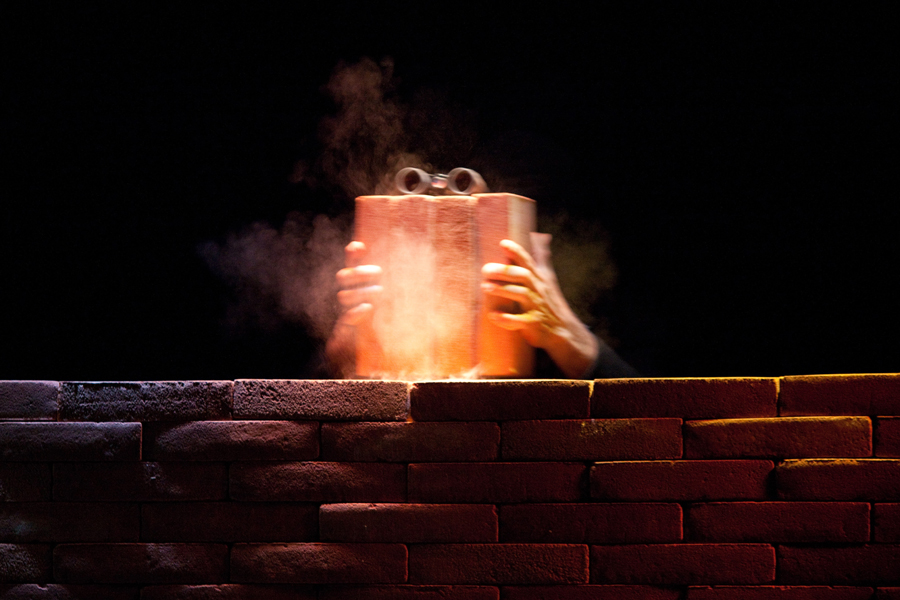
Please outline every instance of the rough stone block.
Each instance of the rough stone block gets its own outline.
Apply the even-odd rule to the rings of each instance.
[[[617,544],[665,542],[674,542],[682,540],[682,510],[680,505],[673,503],[622,503],[614,504],[594,503],[590,504],[533,504],[503,505],[500,509],[500,540],[505,542]]]
[[[846,374],[836,375],[789,376],[780,378],[779,414],[788,416],[797,415],[900,415],[900,374]]]
[[[875,447],[874,456],[884,458],[900,458],[900,417],[879,417],[876,422],[875,437]]]
[[[496,423],[478,422],[468,423],[434,422],[381,423],[327,423],[322,425],[322,459],[339,461],[426,462],[492,461],[497,458],[500,439],[500,430]]]
[[[149,586],[142,588],[140,600],[317,600],[316,589],[312,586],[288,585],[255,585],[233,584],[221,584],[219,585],[177,585]]]
[[[141,590],[137,587],[89,585],[71,585],[26,583],[15,585],[0,585],[0,597],[4,600],[139,600]]]
[[[153,381],[149,382],[64,382],[61,387],[59,416],[61,420],[106,421],[181,421],[223,418],[230,416],[233,383],[229,381]]]
[[[443,463],[439,464],[410,464],[409,469],[409,500],[413,502],[454,503],[573,502],[582,499],[584,495],[586,469],[582,464],[562,463]]]
[[[648,419],[639,419],[547,420],[543,421],[510,421],[502,424],[502,458],[508,460],[604,460],[681,458],[682,450],[681,419]]]
[[[55,381],[14,381],[0,381],[0,419],[38,420],[43,419],[52,420],[56,418],[58,406],[59,383]]]
[[[318,600],[499,600],[499,591],[498,587],[484,586],[390,585],[350,586],[349,585],[324,587],[320,590]]]
[[[17,582],[45,582],[51,579],[51,546],[38,544],[8,544],[0,543],[0,583]]]
[[[62,463],[53,465],[53,499],[59,501],[183,501],[221,500],[225,498],[227,489],[227,469],[223,463],[172,463],[139,462],[135,463]]]
[[[141,423],[70,423],[48,422],[0,422],[0,460],[25,461],[117,461],[140,460]]]
[[[424,544],[409,547],[409,583],[478,584],[523,584],[588,583],[588,548],[584,545],[544,544],[462,544],[434,545]]]
[[[0,462],[0,502],[29,502],[51,500],[51,463],[20,463],[12,462],[8,463]]]
[[[0,542],[119,542],[138,541],[140,532],[139,511],[137,504],[40,502],[36,503],[10,503],[0,504]]]
[[[690,587],[687,591],[686,600],[871,600],[873,592],[871,587],[796,586],[795,586],[718,586],[714,587]]]
[[[900,504],[896,503],[889,504],[874,504],[872,524],[873,529],[872,536],[872,541],[885,543],[900,542]]]
[[[188,503],[159,503],[143,505],[141,513],[141,541],[162,542],[224,542],[315,541],[318,535],[318,506],[309,504],[255,503],[229,502],[192,502]]]
[[[791,584],[883,585],[900,583],[900,545],[892,544],[880,544],[876,545],[835,547],[778,546],[778,577],[780,582]]]
[[[227,545],[199,544],[135,544],[58,544],[53,551],[53,571],[56,581],[66,583],[99,583],[122,584],[151,583],[223,583],[227,576],[228,550]]]
[[[900,460],[892,459],[808,459],[804,460],[785,460],[776,467],[777,488],[779,497],[786,500],[815,500],[852,501],[856,500],[882,502],[900,501]]]
[[[160,423],[150,424],[144,427],[144,460],[166,461],[306,460],[318,458],[318,422],[278,421],[199,421],[178,424]]]
[[[591,498],[601,500],[636,501],[673,501],[677,502],[711,500],[762,500],[767,498],[767,482],[774,465],[769,460],[684,460],[680,461],[628,461],[595,463],[590,472]]]
[[[502,600],[680,600],[682,595],[679,589],[645,586],[612,585],[559,585],[555,586],[504,586]]]
[[[242,583],[297,583],[320,584],[345,583],[404,583],[407,577],[407,548],[400,544],[351,544],[302,543],[298,544],[234,544],[231,555],[231,581]]]
[[[412,418],[418,421],[489,421],[582,418],[589,417],[590,395],[590,382],[567,380],[517,380],[513,381],[448,381],[420,382],[413,385],[410,391],[410,409]]]
[[[234,418],[253,419],[297,419],[353,421],[405,421],[408,416],[408,383],[398,381],[331,380],[236,380],[234,394]]]
[[[251,462],[240,462],[231,464],[230,477],[230,497],[235,500],[258,501],[345,502],[402,502],[406,500],[406,466],[398,464],[322,462],[261,463]]]
[[[319,529],[322,541],[349,542],[449,543],[497,542],[497,513],[494,505],[406,504],[328,504],[320,506]]]

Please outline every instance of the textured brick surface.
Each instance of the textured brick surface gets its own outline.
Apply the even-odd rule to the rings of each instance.
[[[680,458],[682,453],[681,419],[596,419],[592,420],[516,421],[502,423],[502,441],[501,456],[507,460],[595,460]]]
[[[583,499],[586,469],[582,464],[558,463],[443,463],[439,464],[413,464],[409,466],[409,501],[414,502],[454,503],[541,502],[571,502]]]
[[[411,546],[409,550],[409,583],[491,584],[587,583],[588,574],[588,548],[583,545],[541,544],[452,544],[448,545],[423,545]]]
[[[779,464],[776,470],[776,477],[778,493],[781,498],[789,500],[862,500],[891,502],[900,500],[900,460],[888,459],[810,459],[808,460],[787,460]]]
[[[140,589],[135,586],[70,585],[50,584],[31,584],[0,585],[0,597],[4,600],[140,600]]]
[[[591,403],[593,417],[671,417],[687,419],[709,419],[751,417],[768,417],[777,415],[776,403],[777,389],[775,378],[680,378],[676,379],[615,379],[595,381]]]
[[[259,501],[353,502],[403,502],[406,498],[406,466],[397,464],[317,462],[264,463],[252,462],[232,463],[230,470],[230,497],[236,500]]]
[[[874,504],[873,509],[872,530],[872,540],[876,542],[900,542],[900,504],[896,503],[889,504]]]
[[[766,498],[768,476],[773,468],[773,462],[765,460],[695,460],[691,461],[632,461],[595,463],[590,472],[591,498],[606,500],[653,501],[749,500],[761,500]]]
[[[60,501],[180,501],[220,500],[225,498],[227,486],[227,470],[225,465],[220,463],[173,463],[137,462],[133,463],[62,463],[53,465],[53,499]]]
[[[350,380],[236,380],[234,392],[234,418],[334,420],[404,421],[407,417],[408,384],[403,382]]]
[[[321,541],[358,542],[444,543],[489,542],[498,540],[497,512],[493,505],[452,505],[406,504],[332,504],[322,506],[319,519]]]
[[[44,582],[49,580],[51,576],[51,546],[35,544],[10,544],[0,543],[0,583],[11,582]]]
[[[57,414],[59,386],[57,381],[0,381],[0,419],[55,419]]]
[[[212,419],[230,416],[233,383],[229,381],[155,381],[151,382],[64,382],[61,389],[59,415],[61,420],[156,421],[178,421]]]
[[[900,587],[879,587],[875,593],[874,600],[900,600]]]
[[[780,383],[779,406],[780,414],[788,416],[795,415],[900,415],[900,374],[866,374],[864,375],[832,375],[790,376],[781,378]]]
[[[175,424],[155,423],[144,427],[144,460],[209,461],[262,460],[310,460],[318,457],[318,424],[313,422],[279,421],[202,421]]]
[[[0,502],[21,502],[51,500],[51,465],[47,463],[8,463],[0,462]]]
[[[443,422],[367,423],[327,423],[322,426],[322,460],[404,462],[428,462],[491,461],[497,458],[500,439],[500,430],[496,423],[479,422],[465,423]]]
[[[141,423],[70,423],[48,422],[0,422],[0,460],[63,461],[93,460],[97,461],[140,460]]]
[[[12,503],[0,504],[0,542],[97,542],[112,541],[117,542],[138,541],[140,531],[138,506],[134,504],[104,503],[76,503],[55,502],[51,503]]]
[[[333,586],[321,589],[318,600],[499,600],[499,588],[490,586],[470,586],[466,585],[452,586],[430,585],[406,585],[338,586]]]
[[[218,585],[183,585],[149,586],[142,588],[140,600],[317,600],[316,592],[314,586],[292,585],[265,585],[222,584]]]
[[[778,546],[778,580],[785,583],[833,584],[844,585],[875,584],[879,585],[900,583],[900,545],[879,545],[836,547],[806,547]]]
[[[621,544],[629,543],[674,542],[682,539],[682,510],[680,505],[659,503],[633,504],[629,503],[609,504],[596,503],[592,504],[537,504],[505,505],[500,508],[500,540],[506,542]]]
[[[796,586],[720,586],[718,587],[690,587],[687,591],[686,600],[868,600],[872,598],[873,591],[871,587]]]
[[[73,583],[115,583],[122,584],[145,583],[216,583],[225,581],[227,571],[228,547],[224,545],[200,544],[60,544],[53,549],[53,575],[58,582]]]
[[[900,458],[900,417],[879,417],[876,422],[875,439],[875,456],[886,458]]]
[[[867,457],[872,455],[872,426],[869,417],[775,417],[775,418],[686,421],[684,428],[684,446],[685,458],[787,457],[792,458],[837,457]]]
[[[297,544],[237,544],[232,548],[231,561],[231,577],[233,582],[253,583],[404,583],[407,576],[407,551],[405,546],[398,544],[353,544],[303,543]]]
[[[456,381],[422,382],[414,384],[410,392],[410,408],[412,417],[417,421],[438,421],[449,420],[470,421],[483,420],[487,421],[584,418],[589,416],[590,382],[566,380],[505,380],[501,381]]]
[[[318,509],[316,505],[300,504],[221,502],[193,502],[189,503],[167,503],[145,504],[141,511],[141,540],[156,542],[227,542],[286,541],[315,541],[318,534]]]
[[[685,536],[687,540],[713,542],[775,542],[796,543],[830,542],[839,543],[865,542],[869,540],[869,505],[864,503],[772,502],[734,502],[701,504],[689,506],[685,518]]]
[[[681,591],[673,588],[665,588],[646,586],[614,585],[559,585],[557,586],[505,586],[502,590],[501,600],[679,600],[682,596]]]
[[[612,583],[672,585],[711,584],[756,584],[772,582],[775,577],[775,555],[773,547],[765,544],[665,544],[659,545],[603,546],[590,546],[591,583]]]

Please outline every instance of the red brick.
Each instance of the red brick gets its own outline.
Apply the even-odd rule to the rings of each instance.
[[[682,510],[679,504],[650,503],[642,504],[627,503],[613,504],[594,503],[590,504],[547,504],[505,505],[500,508],[500,539],[505,542],[622,544],[629,543],[672,542],[682,540]]]
[[[888,501],[900,501],[900,460],[882,459],[810,459],[806,460],[785,460],[776,467],[776,478],[779,497],[787,500]]]
[[[689,461],[632,461],[595,463],[590,473],[591,498],[605,500],[646,501],[754,500],[761,500],[767,498],[767,481],[774,464],[766,460],[693,460]]]
[[[223,463],[174,463],[137,462],[133,463],[62,463],[53,465],[53,499],[57,501],[153,501],[220,500],[225,498],[227,487],[227,469]]]
[[[734,458],[767,457],[812,458],[821,457],[868,457],[872,455],[872,426],[869,417],[774,417],[774,418],[689,421],[685,423],[684,444],[686,458]]]
[[[603,460],[680,458],[682,453],[681,419],[596,419],[592,420],[570,420],[518,421],[502,423],[502,457],[507,460]]]
[[[0,381],[0,419],[55,419],[57,414],[59,383],[55,381]]]
[[[298,419],[356,421],[360,420],[377,421],[405,421],[408,416],[408,386],[406,382],[390,381],[341,380],[236,380],[234,394],[234,418],[265,419]]]
[[[370,586],[331,586],[321,589],[319,593],[319,600],[499,600],[499,591],[497,587],[482,586],[394,585],[374,585]]]
[[[865,542],[869,540],[869,505],[865,503],[777,502],[737,502],[700,504],[688,506],[686,517],[686,538],[693,541],[716,542],[746,542],[797,543],[829,542],[840,543]]]
[[[781,377],[780,382],[779,407],[781,415],[900,415],[900,374],[852,374],[850,375],[818,375]]]
[[[681,591],[676,589],[645,586],[611,585],[560,585],[558,586],[505,586],[502,591],[502,600],[681,600]]]
[[[409,583],[478,584],[538,584],[561,583],[587,583],[588,573],[588,557],[587,546],[581,545],[546,544],[452,544],[448,545],[418,545],[409,547]]]
[[[273,503],[207,502],[161,503],[143,505],[141,515],[141,540],[156,542],[234,542],[277,541],[315,541],[318,534],[318,507],[314,505]]]
[[[174,424],[163,423],[144,426],[144,460],[205,461],[270,460],[310,460],[318,457],[318,423],[290,421],[200,421]]]
[[[51,496],[51,465],[47,463],[12,463],[0,462],[0,502],[20,502],[50,500]]]
[[[49,580],[51,576],[51,546],[35,544],[6,544],[0,543],[0,582],[44,582]]]
[[[404,583],[407,576],[407,548],[400,544],[352,544],[300,543],[296,544],[234,544],[231,556],[231,578],[233,582],[248,583],[306,583],[310,584],[349,583]]]
[[[900,458],[900,417],[879,417],[876,422],[875,437],[875,456],[885,458]]]
[[[4,600],[139,600],[140,589],[136,587],[89,585],[70,585],[48,584],[44,585],[30,583],[6,586],[0,586],[0,597]]]
[[[777,389],[775,378],[666,378],[662,379],[620,379],[598,380],[594,382],[591,404],[593,417],[671,417],[687,419],[710,419],[748,417],[768,417],[777,415],[776,403]]]
[[[448,420],[469,421],[482,420],[489,421],[580,418],[590,417],[590,382],[567,380],[483,380],[479,381],[454,381],[422,382],[414,384],[410,392],[410,408],[412,417],[417,421],[443,421]]]
[[[479,422],[465,423],[441,422],[367,423],[327,423],[322,425],[322,459],[327,460],[348,461],[419,462],[491,461],[497,459],[500,436],[500,430],[496,423]]]
[[[784,583],[856,585],[872,584],[879,585],[900,583],[900,545],[877,545],[836,547],[810,547],[778,546],[778,580]]]
[[[235,500],[258,501],[354,502],[403,502],[406,498],[406,466],[397,464],[321,462],[262,463],[253,462],[237,462],[230,466],[230,497]]]
[[[874,504],[872,525],[873,527],[872,540],[876,542],[900,542],[900,504],[896,503],[890,504]]]
[[[141,423],[71,423],[49,422],[9,422],[0,424],[0,460],[47,461],[111,461],[140,460]]]
[[[765,544],[664,544],[659,545],[591,546],[591,583],[610,583],[674,585],[759,584],[773,581],[775,577],[775,555],[773,547]]]
[[[60,420],[89,421],[173,421],[202,420],[228,417],[230,413],[233,383],[229,381],[153,381],[149,382],[64,382],[61,387],[59,414]]]
[[[218,585],[183,585],[149,586],[142,588],[140,600],[317,600],[316,592],[314,586],[284,585],[261,585],[222,584]]]
[[[53,553],[53,566],[54,578],[60,583],[107,583],[124,584],[147,583],[213,583],[224,582],[227,576],[228,549],[227,545],[197,544],[62,544],[55,547]]]
[[[717,587],[692,587],[687,590],[686,600],[871,600],[873,592],[872,587],[795,586],[721,586]]]
[[[117,542],[138,541],[140,532],[139,511],[137,504],[41,502],[37,503],[16,503],[0,504],[0,541],[11,542]]]
[[[461,503],[536,502],[572,502],[582,499],[586,469],[583,465],[567,463],[444,463],[440,464],[410,464],[409,469],[409,498],[411,502]]]
[[[900,587],[879,587],[875,593],[874,600],[900,600]]]
[[[332,504],[320,506],[319,526],[321,541],[355,542],[444,543],[497,542],[497,513],[494,505],[404,504]]]

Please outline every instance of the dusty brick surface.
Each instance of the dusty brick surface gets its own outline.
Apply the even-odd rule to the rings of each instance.
[[[687,589],[686,600],[871,600],[873,592],[872,587],[794,586],[720,586],[716,587],[691,587]]]
[[[141,589],[140,600],[317,600],[316,591],[313,586],[289,585],[255,585],[233,584],[221,584],[219,585],[182,585],[148,586]]]
[[[38,503],[12,503],[0,504],[0,542],[117,542],[138,541],[140,532],[139,511],[137,504],[107,503],[86,503],[42,502]]]
[[[624,503],[612,504],[594,503],[590,504],[531,504],[505,505],[500,508],[500,540],[504,542],[618,544],[634,543],[674,542],[682,540],[682,510],[680,505],[673,503]]]
[[[155,423],[144,426],[144,460],[203,461],[272,460],[310,460],[318,457],[318,423],[290,421],[200,421],[176,424]]]
[[[28,583],[30,584],[0,585],[0,597],[4,600],[140,600],[140,588],[133,586],[71,585]]]
[[[50,500],[51,496],[51,465],[47,463],[10,463],[0,462],[0,502],[24,502]]]
[[[187,503],[164,503],[144,504],[141,509],[141,540],[152,542],[245,542],[268,541],[314,541],[318,534],[318,506],[309,504],[219,502],[191,502]]]
[[[590,546],[591,574],[591,583],[610,583],[672,585],[758,584],[772,582],[775,577],[775,553],[773,547],[765,544],[663,544],[659,545]]]
[[[775,417],[773,418],[689,421],[684,424],[684,446],[685,458],[732,458],[769,457],[792,458],[841,457],[868,457],[872,455],[872,425],[869,417]]]
[[[242,583],[307,583],[311,584],[346,583],[404,583],[407,577],[407,548],[400,544],[357,544],[301,543],[297,544],[234,544],[231,555],[231,581]]]
[[[596,460],[680,458],[682,453],[681,419],[594,419],[584,420],[513,421],[502,423],[501,457],[506,460]]]
[[[226,497],[227,485],[227,467],[221,463],[173,463],[138,462],[134,463],[61,463],[53,465],[53,499],[57,501],[180,501],[222,500]]]
[[[465,585],[455,586],[425,585],[372,585],[370,586],[330,586],[320,590],[318,600],[499,600],[499,588],[490,586],[469,586]]]
[[[879,417],[876,422],[875,435],[875,449],[874,454],[876,457],[889,458],[900,458],[900,417]]]
[[[513,380],[483,381],[455,381],[423,382],[415,383],[410,392],[410,406],[412,418],[418,421],[442,421],[446,420],[475,421],[525,420],[583,418],[589,417],[590,382],[569,380]]]
[[[853,374],[849,375],[818,375],[781,377],[780,382],[779,407],[780,414],[788,416],[797,415],[900,415],[900,374]]]
[[[149,583],[215,583],[224,582],[227,575],[228,549],[227,545],[199,544],[60,544],[53,549],[53,573],[56,580],[63,583],[99,583],[122,584]]]
[[[480,422],[462,423],[446,422],[366,423],[326,423],[322,425],[322,459],[339,461],[428,462],[491,461],[497,458],[500,439],[500,430],[496,423]]]
[[[778,577],[780,582],[791,584],[822,584],[855,585],[873,584],[879,585],[900,583],[900,545],[890,544],[838,547],[812,547],[778,546]]]
[[[59,383],[55,381],[5,381],[0,381],[0,419],[55,419],[57,414],[59,387]]]
[[[770,460],[685,460],[681,461],[642,461],[598,462],[591,468],[590,477],[591,498],[601,500],[644,501],[758,500],[767,498],[767,482],[774,465]]]
[[[594,382],[591,415],[595,417],[616,417],[623,418],[646,417],[668,417],[688,419],[709,419],[777,416],[776,404],[777,390],[776,380],[769,378],[667,378],[663,379],[620,379],[598,380]]]
[[[681,591],[673,588],[665,588],[646,586],[614,585],[561,585],[557,586],[503,586],[501,596],[502,600],[679,600],[682,596]]]
[[[410,464],[409,469],[409,500],[413,502],[434,503],[454,503],[574,502],[583,498],[587,468],[581,464],[563,463],[443,463],[439,464]]]
[[[398,464],[319,462],[298,462],[280,463],[241,462],[230,465],[230,495],[232,499],[251,501],[349,502],[402,502],[406,500],[406,466]]]
[[[234,418],[265,419],[292,419],[358,421],[405,421],[408,416],[408,384],[404,382],[351,380],[236,380],[234,394]]]
[[[810,459],[806,460],[785,460],[776,467],[776,479],[779,498],[789,500],[825,500],[848,501],[858,500],[882,502],[900,501],[900,460],[892,459]]]
[[[327,504],[320,507],[319,530],[322,541],[349,542],[448,543],[496,542],[498,538],[497,511],[493,505],[405,504]]]
[[[587,583],[588,571],[588,546],[580,545],[546,544],[451,544],[447,545],[418,545],[409,547],[409,583],[480,584],[537,584],[560,583]]]
[[[700,504],[688,506],[685,518],[685,538],[692,541],[719,542],[819,543],[823,542],[844,543],[865,542],[869,540],[869,505],[864,503],[792,502],[734,502]]]
[[[872,530],[872,540],[876,542],[900,542],[900,504],[896,503],[889,504],[874,504],[873,509]]]
[[[181,421],[215,419],[230,416],[233,383],[229,381],[153,381],[149,382],[64,382],[61,387],[59,413],[60,420],[109,421]]]
[[[10,544],[0,543],[0,583],[17,582],[47,582],[51,576],[51,546],[36,544]]]
[[[79,461],[83,460],[104,461],[140,460],[141,423],[70,423],[48,422],[0,422],[0,460],[23,461]]]

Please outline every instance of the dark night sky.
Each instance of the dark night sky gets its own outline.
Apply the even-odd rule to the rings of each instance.
[[[144,13],[111,2],[101,9],[33,2],[24,9],[0,8],[0,139],[3,147],[0,270],[2,379],[215,379],[311,376],[317,345],[297,322],[230,330],[223,321],[236,292],[209,269],[197,249],[261,221],[279,227],[290,212],[339,214],[353,203],[334,188],[290,183],[295,162],[317,160],[319,122],[336,109],[322,89],[339,61],[393,58],[399,100],[438,99],[478,133],[471,160],[502,173],[510,191],[533,196],[543,214],[567,213],[571,221],[601,223],[620,276],[613,292],[596,303],[624,357],[650,376],[766,376],[835,372],[894,372],[900,370],[898,302],[897,93],[896,16],[850,3],[748,3],[745,11],[718,3],[659,10],[660,3],[623,2],[628,11],[600,7],[598,16],[566,11],[441,8],[380,15],[339,2],[313,13],[304,8],[203,11],[146,7]]]

